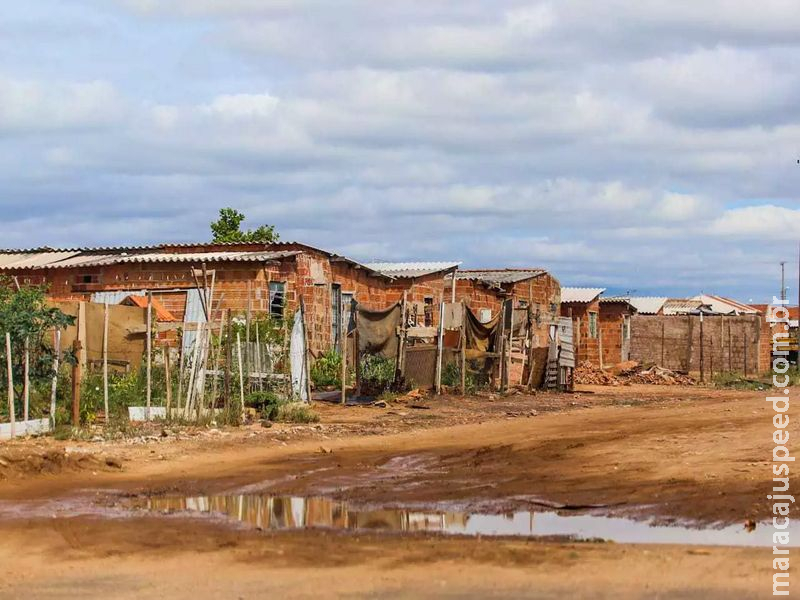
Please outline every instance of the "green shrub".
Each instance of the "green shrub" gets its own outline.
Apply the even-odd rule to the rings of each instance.
[[[450,362],[443,368],[442,375],[442,384],[449,387],[455,387],[460,388],[461,384],[461,370],[459,365],[454,362]],[[465,394],[473,394],[477,389],[477,384],[475,375],[467,368],[465,379]]]
[[[274,420],[276,419],[279,407],[287,403],[286,399],[278,395],[272,391],[259,391],[249,393],[245,398],[245,405],[257,409],[263,419]]]
[[[395,375],[395,360],[374,355],[365,355],[360,362],[361,374],[361,388],[363,393],[369,396],[378,396],[391,389],[394,383]]]
[[[331,386],[336,387],[341,387],[341,375],[342,357],[336,350],[332,349],[327,352],[315,360],[310,370],[311,380],[315,388],[319,388]]]
[[[312,410],[309,405],[301,402],[293,402],[278,405],[275,421],[297,423],[314,423],[320,420],[319,415]]]

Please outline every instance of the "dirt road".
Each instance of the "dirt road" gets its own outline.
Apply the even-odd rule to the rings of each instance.
[[[316,426],[253,427],[233,432],[208,432],[176,440],[170,431],[136,443],[15,442],[0,449],[0,498],[7,509],[68,499],[90,488],[100,504],[135,493],[206,494],[248,486],[251,491],[329,496],[372,505],[457,506],[498,512],[531,508],[531,498],[566,504],[605,504],[614,514],[732,523],[768,518],[766,495],[770,486],[771,415],[763,393],[633,385],[625,388],[593,388],[577,395],[494,398],[443,398],[382,409],[321,406],[322,422]],[[771,595],[770,550],[764,549],[582,543],[528,540],[310,531],[260,532],[224,523],[138,514],[122,518],[72,517],[45,518],[28,516],[0,521],[0,597],[68,598],[204,598],[317,597],[452,598],[756,598]]]

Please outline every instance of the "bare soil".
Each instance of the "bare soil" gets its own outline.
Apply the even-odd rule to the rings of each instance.
[[[0,598],[260,598],[275,594],[282,598],[759,598],[771,595],[770,549],[604,544],[524,540],[313,531],[259,532],[208,521],[140,515],[111,519],[26,513],[28,503],[64,503],[91,490],[100,503],[132,494],[191,494],[220,492],[246,485],[277,493],[331,496],[368,504],[430,506],[448,503],[498,511],[531,507],[531,497],[567,504],[605,504],[615,514],[732,524],[769,518],[766,495],[771,487],[771,408],[762,392],[721,391],[699,387],[635,386],[620,388],[585,387],[581,393],[433,398],[376,408],[316,404],[323,420],[317,425],[254,425],[236,430],[193,430],[153,427],[133,439],[97,442],[20,440],[0,445],[0,508],[18,507],[22,517],[0,519]],[[799,430],[792,421],[792,439]]]

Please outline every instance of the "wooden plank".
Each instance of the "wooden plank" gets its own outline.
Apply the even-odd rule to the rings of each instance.
[[[56,404],[57,387],[60,357],[61,337],[61,329],[55,331],[54,353],[53,370],[54,368],[51,384],[50,411],[50,419],[52,427],[55,428]]]
[[[108,370],[108,348],[109,326],[109,305],[106,301],[104,305],[103,347],[102,350],[103,387],[104,407],[105,422],[108,423],[109,417],[109,393]]]
[[[13,379],[12,356],[12,350],[10,333],[6,332],[5,336],[7,373],[7,394],[10,423],[10,435],[13,439],[15,435],[15,409],[14,402]]]

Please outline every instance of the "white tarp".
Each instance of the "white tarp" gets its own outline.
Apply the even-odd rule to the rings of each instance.
[[[290,347],[290,358],[291,376],[293,395],[301,400],[305,402],[309,402],[308,393],[307,371],[305,362],[307,355],[305,344],[305,338],[304,323],[302,311],[298,310],[295,314],[293,327],[291,332]]]

